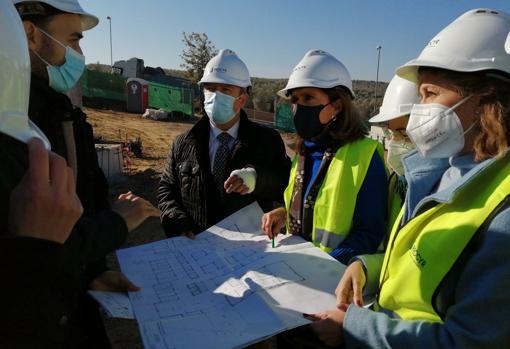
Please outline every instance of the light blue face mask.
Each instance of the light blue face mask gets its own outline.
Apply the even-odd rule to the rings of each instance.
[[[217,91],[213,92],[204,89],[205,102],[204,100],[204,108],[207,114],[214,124],[219,125],[225,124],[232,120],[236,114],[233,109],[233,104],[237,98],[233,97]]]
[[[65,58],[65,63],[60,66],[54,66],[49,63],[33,50],[34,54],[43,62],[47,65],[47,69],[49,80],[49,86],[58,92],[66,92],[73,88],[79,80],[82,75],[85,68],[85,57],[70,47],[63,44],[42,29],[38,28],[42,33],[66,49]]]

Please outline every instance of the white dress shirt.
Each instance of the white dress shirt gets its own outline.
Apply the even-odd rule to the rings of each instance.
[[[210,123],[209,148],[209,155],[211,171],[213,170],[213,168],[216,152],[220,144],[217,138],[218,135],[223,132],[227,132],[232,137],[229,143],[229,147],[232,152],[232,150],[238,137],[239,125],[239,121],[233,125],[230,129],[224,131],[218,128],[211,122]]]

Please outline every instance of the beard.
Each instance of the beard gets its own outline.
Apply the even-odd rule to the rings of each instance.
[[[47,37],[43,36],[41,48],[37,52],[36,50],[37,56],[32,50],[30,52],[31,70],[32,74],[45,80],[49,80],[47,69],[47,64],[40,59],[38,55],[51,64],[57,59],[55,59],[56,51],[53,42]]]

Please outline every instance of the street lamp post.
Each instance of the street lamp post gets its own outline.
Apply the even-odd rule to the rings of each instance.
[[[109,25],[110,43],[110,48],[111,64],[112,69],[113,67],[113,57],[112,40],[112,34],[111,17],[109,16],[107,16],[107,18],[109,21]]]
[[[374,92],[374,113],[376,112],[377,104],[377,93],[378,81],[379,73],[380,59],[380,55],[382,47],[381,45],[378,45],[376,48],[378,52],[377,64],[376,79],[375,87]]]

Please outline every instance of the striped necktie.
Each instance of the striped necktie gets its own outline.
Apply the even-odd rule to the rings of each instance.
[[[232,139],[232,136],[226,132],[222,132],[216,137],[220,144],[216,152],[213,167],[213,175],[216,186],[222,196],[224,195],[224,183],[227,178],[227,170],[228,162],[230,155],[230,150],[229,143]]]

